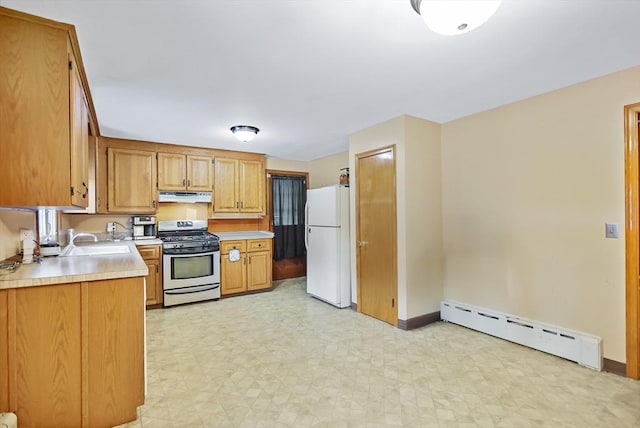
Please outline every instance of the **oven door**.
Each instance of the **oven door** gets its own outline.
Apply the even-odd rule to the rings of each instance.
[[[164,290],[169,290],[186,287],[194,287],[211,284],[220,284],[220,260],[219,251],[207,251],[207,252],[188,254],[163,254],[163,286]]]

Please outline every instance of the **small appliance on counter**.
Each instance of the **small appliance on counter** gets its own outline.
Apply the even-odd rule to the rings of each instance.
[[[131,220],[132,225],[133,237],[134,240],[155,239],[156,237],[156,216],[133,216]]]
[[[44,208],[37,210],[38,241],[39,251],[41,257],[56,256],[60,254],[61,250],[58,240],[58,214],[55,209]]]

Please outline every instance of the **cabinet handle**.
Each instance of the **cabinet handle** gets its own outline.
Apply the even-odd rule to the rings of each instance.
[[[155,210],[156,206],[156,202],[154,199],[152,202],[152,206]]]
[[[85,182],[82,183],[82,184],[85,190],[86,191],[82,194],[82,198],[86,198],[88,194],[89,189],[88,188]]]
[[[190,181],[190,179],[188,179],[187,182],[187,187],[190,187],[191,186]]]
[[[251,264],[251,257],[248,257],[248,264]]]
[[[237,202],[236,203],[236,208],[239,208],[239,204],[241,203]]]
[[[158,272],[158,268],[159,270],[158,265],[155,266],[156,272],[157,274]]]
[[[243,201],[241,201],[240,203],[240,207],[242,210],[243,206]]]
[[[182,181],[182,186],[185,186],[186,185],[186,181],[184,178]]]

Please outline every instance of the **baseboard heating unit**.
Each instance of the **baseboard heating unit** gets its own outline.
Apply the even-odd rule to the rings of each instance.
[[[442,320],[453,323],[548,353],[573,361],[590,368],[598,370],[602,370],[602,362],[601,339],[595,336],[539,322],[521,318],[516,316],[452,301],[442,301],[441,306],[441,316]]]

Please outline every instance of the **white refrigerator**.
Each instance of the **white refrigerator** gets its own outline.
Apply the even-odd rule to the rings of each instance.
[[[351,306],[349,227],[349,188],[342,186],[329,186],[307,190],[307,201],[305,215],[305,243],[307,251],[307,293],[339,308],[345,308]]]

